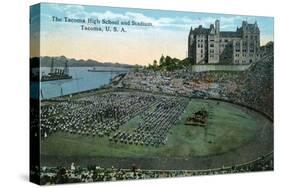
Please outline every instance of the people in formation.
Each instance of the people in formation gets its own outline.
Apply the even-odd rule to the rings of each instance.
[[[186,107],[188,103],[188,99],[183,97],[156,95],[140,92],[112,92],[103,94],[93,95],[75,100],[64,100],[41,106],[41,133],[43,140],[53,133],[59,131],[87,136],[98,136],[100,137],[107,136],[110,142],[114,143],[131,144],[146,146],[153,146],[157,147],[166,144],[170,130],[175,124]],[[135,126],[131,130],[122,129],[122,127],[126,127],[126,123],[137,117],[138,119]]]

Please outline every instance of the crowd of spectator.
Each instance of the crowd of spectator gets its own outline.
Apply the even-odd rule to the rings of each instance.
[[[156,92],[193,97],[208,98],[214,98],[221,99],[243,104],[249,106],[266,114],[271,117],[273,117],[273,54],[267,51],[258,62],[256,62],[246,71],[220,71],[198,72],[193,72],[192,69],[178,70],[168,72],[147,70],[136,72],[132,72],[127,74],[122,81],[123,87],[130,88],[152,92]]]
[[[131,169],[118,169],[113,167],[109,168],[102,168],[98,166],[91,165],[86,168],[79,167],[74,165],[74,163],[69,167],[42,167],[40,170],[40,176],[41,184],[45,185],[46,184],[74,183],[85,182],[109,181],[126,180],[157,178],[180,177],[190,176],[205,175],[225,174],[232,173],[252,172],[259,171],[264,171],[273,170],[273,154],[269,154],[249,163],[220,168],[216,169],[196,170],[155,170],[139,169],[133,164]]]

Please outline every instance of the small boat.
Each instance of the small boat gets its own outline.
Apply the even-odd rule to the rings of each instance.
[[[96,70],[96,68],[94,66],[92,69],[88,69],[88,72],[95,72]]]

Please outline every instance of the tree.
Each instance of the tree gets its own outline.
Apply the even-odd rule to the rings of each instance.
[[[158,64],[157,60],[154,60],[152,65],[150,64],[148,65],[148,69],[156,71],[156,70],[167,71],[172,71],[178,69],[183,69],[188,67],[192,65],[191,62],[190,58],[186,58],[182,60],[181,60],[177,58],[173,58],[169,56],[166,56],[166,57],[162,55],[160,58],[159,63]]]
[[[133,68],[134,73],[135,72],[138,72],[140,68],[140,66],[136,64],[135,64]]]
[[[165,57],[162,55],[164,54],[162,54],[159,61],[160,66],[162,66],[165,62]]]
[[[158,65],[157,60],[154,60],[153,63],[153,70],[157,70],[158,69]]]
[[[157,64],[157,60],[154,60],[153,62],[153,66],[157,66],[158,62]]]

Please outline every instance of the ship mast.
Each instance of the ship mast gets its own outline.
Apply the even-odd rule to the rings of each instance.
[[[69,70],[68,63],[67,65],[68,60],[66,60],[64,70],[64,74],[67,75],[69,74]]]
[[[54,72],[54,59],[52,57],[51,62],[51,68],[50,73],[53,74]]]

